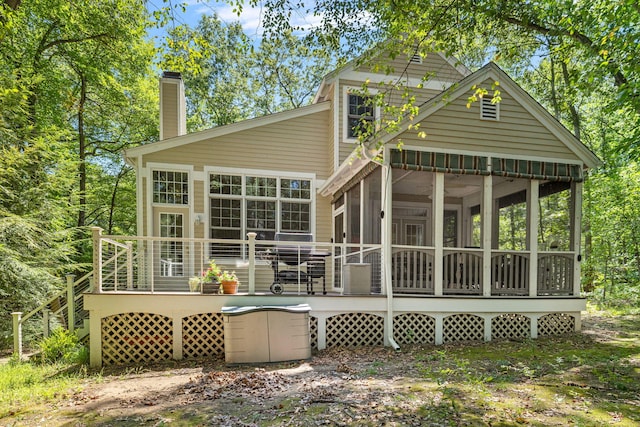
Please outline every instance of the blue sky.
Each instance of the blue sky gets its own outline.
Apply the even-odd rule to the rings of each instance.
[[[166,0],[170,3],[166,3],[161,0],[151,0],[147,4],[150,11],[172,4],[175,11],[172,19],[167,26],[168,28],[186,23],[194,27],[203,14],[211,15],[217,13],[220,20],[226,23],[239,22],[242,26],[246,35],[256,42],[260,40],[262,33],[262,29],[261,25],[263,13],[262,8],[258,6],[253,8],[247,5],[244,6],[242,13],[238,16],[230,5],[221,1],[189,0]],[[320,17],[315,17],[310,15],[294,14],[292,24],[307,28],[316,25],[320,21]],[[159,30],[150,31],[150,36],[162,36],[165,31]],[[185,4],[187,9],[183,13],[181,8],[176,5]]]

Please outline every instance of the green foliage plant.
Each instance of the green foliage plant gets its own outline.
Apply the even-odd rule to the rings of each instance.
[[[81,343],[76,333],[62,328],[58,328],[48,337],[43,339],[39,344],[41,360],[44,363],[51,363],[62,362],[72,364],[83,364],[87,362],[88,358],[88,353],[85,346]]]

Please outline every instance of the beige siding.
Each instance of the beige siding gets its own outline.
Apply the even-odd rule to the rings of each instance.
[[[388,74],[389,76],[403,76],[416,79],[420,79],[427,74],[432,75],[436,80],[452,82],[456,82],[465,77],[459,71],[448,62],[436,53],[429,53],[423,60],[421,64],[409,62],[409,57],[404,54],[399,54],[392,59],[388,58],[390,54],[386,53],[356,68],[357,71],[368,72],[379,74]]]
[[[480,119],[480,102],[475,102],[467,109],[467,95],[461,96],[430,116],[422,122],[421,130],[427,133],[426,139],[421,139],[416,136],[416,132],[406,132],[400,136],[404,144],[470,151],[499,153],[522,156],[537,157],[551,157],[561,159],[577,159],[576,155],[510,95],[503,90],[498,121]],[[492,82],[488,81],[484,85],[490,86]]]
[[[331,102],[331,106],[329,111],[328,124],[327,140],[326,142],[327,146],[328,164],[327,175],[329,176],[333,173],[336,168],[335,162],[334,161],[336,148],[334,142],[335,128],[339,125],[335,121],[335,112],[336,108],[338,108],[335,102]],[[330,96],[329,99],[332,100],[333,96]],[[333,90],[331,92],[333,95]]]
[[[178,123],[179,88],[178,84],[162,81],[162,120],[161,127],[162,125],[163,140],[177,136],[179,132]]]
[[[200,224],[196,225],[194,223],[194,238],[208,238],[205,228],[204,223],[204,218],[207,214],[205,207],[204,198],[204,181],[194,181],[194,195],[192,196],[193,200],[194,210],[194,214],[199,214],[204,215],[203,220]]]
[[[359,88],[363,83],[349,80],[340,80],[340,90],[341,98],[339,104],[339,117],[340,123],[339,142],[339,159],[341,163],[348,158],[356,146],[356,142],[344,138],[345,133],[344,126],[346,126],[346,106],[344,100],[344,95],[346,90],[351,87]],[[414,89],[413,94],[416,98],[415,105],[418,107],[441,92],[428,89]],[[406,102],[402,99],[402,92],[399,90],[394,90],[390,93],[389,100],[391,105],[400,106]],[[383,90],[376,87],[374,88],[378,90]]]
[[[144,165],[150,162],[155,163],[193,165],[196,171],[201,171],[205,167],[220,167],[250,170],[257,170],[296,172],[308,174],[315,174],[317,179],[325,180],[329,175],[329,165],[332,158],[327,147],[327,142],[330,138],[329,128],[330,111],[323,111],[314,114],[227,135],[153,153],[144,156]],[[325,199],[318,197],[316,203],[316,240],[326,240],[330,238],[330,218],[327,226],[327,219],[331,207]],[[196,181],[193,198],[194,212],[206,214],[205,182]],[[195,227],[196,237],[204,236],[204,228]]]
[[[212,139],[192,143],[186,146],[171,148],[144,156],[145,162],[153,162],[189,164],[200,170],[205,166],[213,166],[306,172],[318,174],[318,178],[326,178],[327,164],[327,152],[325,142],[327,138],[328,122],[328,111],[323,112],[253,129],[242,131]]]

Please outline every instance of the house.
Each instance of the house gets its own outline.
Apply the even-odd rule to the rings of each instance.
[[[578,330],[585,301],[580,295],[580,239],[582,187],[586,169],[597,166],[600,160],[493,62],[474,73],[442,54],[432,53],[425,57],[397,55],[390,65],[397,73],[383,74],[369,63],[352,62],[324,77],[312,105],[194,133],[186,134],[184,89],[179,73],[164,73],[160,80],[160,141],[126,150],[126,161],[136,169],[138,236],[106,236],[94,229],[94,291],[84,295],[84,309],[90,313],[91,365],[123,363],[224,354],[226,322],[222,307],[308,305],[311,347],[320,349],[333,346],[386,345],[534,337]],[[380,132],[360,150],[356,135],[364,122],[380,127],[381,108],[367,102],[369,97],[358,90],[366,80],[380,91],[393,77],[415,87],[428,72],[434,75],[414,91],[420,109],[415,118],[392,132]],[[188,278],[204,270],[212,257],[225,269],[236,270],[242,281],[239,295],[205,295],[189,292]],[[490,95],[468,105],[474,86],[489,87],[499,82],[501,102],[492,104]],[[289,237],[290,262],[278,258],[282,237]],[[401,103],[400,96],[390,97],[392,103]]]

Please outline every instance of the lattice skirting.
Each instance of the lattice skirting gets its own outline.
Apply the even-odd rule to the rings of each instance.
[[[311,349],[316,350],[318,349],[318,319],[319,318],[310,316],[310,341]]]
[[[170,317],[149,313],[124,313],[102,318],[101,325],[102,365],[150,363],[181,357],[174,354],[174,341],[182,339],[182,357],[189,358],[219,356],[224,354],[224,321],[221,313],[201,313],[182,318],[182,330],[173,331],[174,323]],[[486,332],[493,339],[523,339],[531,337],[533,317],[516,313],[505,313],[491,316],[487,314],[457,313],[441,316],[429,313],[408,312],[395,315],[393,319],[394,339],[401,345],[446,343],[460,341],[484,341]],[[336,347],[384,346],[385,320],[383,315],[368,313],[342,313],[327,318],[323,326],[323,316],[310,316],[309,328],[312,349],[317,350],[323,341],[327,348]],[[537,336],[543,336],[571,333],[576,330],[576,314],[550,313],[539,316],[537,323]],[[327,331],[323,338],[321,330]],[[485,331],[485,325],[491,329]]]
[[[215,356],[224,354],[224,325],[222,313],[202,313],[187,317],[182,320],[183,357],[188,358]]]
[[[531,335],[531,319],[526,316],[514,313],[507,313],[491,318],[491,335],[492,339],[520,339],[529,338]]]
[[[575,317],[564,313],[552,313],[542,316],[538,321],[538,336],[553,335],[557,335],[567,333],[575,332]]]
[[[326,344],[327,348],[336,347],[380,346],[384,344],[384,318],[373,314],[361,313],[346,313],[329,317],[326,322]]]
[[[443,343],[459,341],[484,341],[484,318],[471,314],[454,314],[443,318]]]
[[[171,359],[173,355],[173,327],[171,318],[155,314],[141,313],[123,313],[104,318],[101,323],[102,337],[102,365],[124,364],[146,362],[153,362]]]
[[[394,316],[394,321],[393,325],[394,331],[394,338],[398,344],[431,344],[435,343],[435,319],[429,315],[418,313],[405,313]]]

